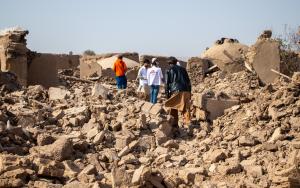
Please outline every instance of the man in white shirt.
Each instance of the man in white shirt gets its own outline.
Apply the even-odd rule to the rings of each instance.
[[[145,59],[143,63],[143,66],[139,69],[137,79],[139,79],[139,86],[137,90],[139,97],[144,99],[147,100],[149,99],[149,88],[147,78],[147,70],[149,69],[150,65],[150,61],[147,59]]]
[[[154,104],[157,103],[157,98],[159,91],[160,86],[162,83],[163,76],[161,68],[158,67],[157,64],[156,58],[155,58],[153,59],[152,60],[152,66],[147,72],[147,76],[148,84],[150,88],[150,102]]]

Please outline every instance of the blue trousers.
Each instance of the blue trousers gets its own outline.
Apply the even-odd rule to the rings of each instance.
[[[127,87],[127,80],[126,76],[116,76],[117,88],[120,89],[126,89]]]
[[[154,104],[157,103],[157,99],[159,91],[160,86],[158,85],[151,85],[150,88],[150,102]]]

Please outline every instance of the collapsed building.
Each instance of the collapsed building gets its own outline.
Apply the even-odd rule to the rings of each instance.
[[[248,46],[244,45],[233,39],[222,38],[222,39],[217,41],[213,46],[205,51],[201,56],[202,59],[206,59],[213,63],[213,64],[218,66],[222,71],[230,73],[238,72],[244,70],[244,55],[248,50]]]
[[[280,49],[280,42],[275,39],[271,39],[272,31],[266,30],[259,36],[257,42],[253,45],[249,47],[245,45],[240,43],[235,39],[223,38],[219,40],[211,47],[206,50],[200,57],[201,59],[209,61],[211,65],[215,65],[221,70],[225,73],[232,73],[239,72],[245,69],[255,72],[259,77],[262,84],[267,84],[272,83],[275,79],[281,76],[273,71],[273,70],[289,76],[292,76],[294,72],[300,71],[299,64],[299,58],[295,52],[287,51]]]
[[[4,30],[0,34],[0,53],[1,71],[6,72],[8,71],[16,75],[19,83],[24,86],[31,85],[39,84],[43,85],[47,87],[54,86],[58,84],[58,70],[63,69],[76,68],[79,64],[79,55],[56,54],[52,54],[40,53],[34,52],[27,48],[26,36],[29,32],[25,30],[18,28],[12,28]]]
[[[129,69],[129,73],[127,72],[129,80],[131,80],[136,79],[137,73],[137,69],[139,66],[139,54],[134,52],[135,53],[131,53],[128,52],[124,53],[113,53],[103,54],[91,56],[83,56],[80,60],[80,78],[85,79],[85,78],[94,77],[109,77],[114,78],[114,73],[112,69],[114,63],[118,55],[122,55],[125,59],[123,60],[127,63],[126,64]]]
[[[212,47],[207,49],[200,57],[191,58],[188,62],[187,68],[192,76],[194,78],[197,74],[196,80],[192,80],[193,83],[199,83],[205,76],[205,75],[217,70],[221,70],[222,73],[217,76],[225,77],[226,74],[238,74],[246,70],[254,75],[250,77],[248,75],[246,82],[250,82],[250,88],[257,87],[257,85],[267,85],[272,83],[280,77],[284,76],[285,78],[290,79],[294,72],[300,71],[300,60],[295,52],[287,51],[280,49],[280,43],[276,40],[271,38],[273,32],[269,31],[264,31],[258,38],[257,42],[250,47],[239,43],[238,40],[234,39],[223,38],[217,41]],[[224,114],[225,110],[240,103],[233,95],[228,95],[228,93],[224,93],[222,89],[212,93],[198,88],[198,94],[194,94],[194,100],[196,101],[197,111],[197,116],[201,119],[209,119],[211,121]],[[228,83],[225,79],[221,84]],[[256,75],[258,79],[248,79],[255,77]],[[230,83],[226,86],[230,88]],[[210,85],[214,83],[206,83]],[[207,86],[205,82],[203,85]]]
[[[27,75],[28,77],[27,70],[28,63],[27,59],[29,51],[26,46],[26,41],[25,36],[29,33],[28,31],[20,30],[8,30],[6,31],[1,33],[0,38],[0,53],[1,71],[5,71],[8,70],[16,74],[18,77],[19,82],[24,85],[27,85]]]
[[[72,69],[80,68],[80,78],[85,79],[91,77],[103,77],[114,78],[114,74],[111,68],[115,60],[116,56],[122,54],[126,60],[126,64],[130,70],[126,73],[129,80],[135,80],[141,60],[147,58],[151,61],[153,58],[157,58],[164,73],[168,66],[167,61],[168,57],[145,55],[139,57],[139,54],[134,52],[132,53],[128,52],[124,53],[109,53],[91,56],[84,55],[84,56],[65,54],[55,54],[34,52],[27,48],[26,36],[29,32],[20,28],[10,28],[1,32],[0,37],[0,53],[1,71],[14,73],[17,77],[19,83],[24,86],[40,84],[46,87],[55,86],[59,84],[58,75],[59,70]],[[186,63],[182,61],[179,62],[185,67]]]
[[[253,60],[249,63],[246,57],[244,62],[234,61],[226,64],[237,63],[244,68],[231,72],[222,66],[211,60],[198,57],[191,58],[186,65],[193,85],[192,90],[193,97],[192,114],[193,125],[188,128],[184,126],[171,127],[172,117],[168,115],[162,101],[166,100],[162,94],[158,104],[152,104],[137,97],[135,83],[129,81],[127,91],[121,91],[101,77],[95,81],[82,78],[77,74],[73,77],[67,76],[72,74],[67,71],[58,72],[59,81],[64,82],[64,86],[46,88],[40,84],[21,88],[15,83],[20,73],[9,67],[2,70],[14,70],[16,74],[0,71],[0,187],[70,188],[83,187],[159,187],[163,188],[184,187],[280,187],[299,187],[300,144],[300,73],[296,72],[297,60],[294,55],[286,56],[294,60],[284,64],[291,72],[284,77],[279,76],[269,83],[264,85],[264,78],[254,71],[259,67],[270,69],[260,57],[264,52],[277,54],[273,41],[257,48],[249,48],[256,50]],[[89,77],[100,77],[101,69],[96,69]],[[226,39],[218,41],[218,45],[223,45]],[[287,61],[280,56],[280,63]],[[238,43],[235,39],[228,43]],[[258,39],[263,42],[270,39]],[[262,65],[255,65],[257,60]],[[265,74],[275,73],[266,71]]]

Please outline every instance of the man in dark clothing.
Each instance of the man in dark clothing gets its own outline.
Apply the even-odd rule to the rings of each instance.
[[[184,122],[186,125],[190,125],[191,121],[190,113],[191,99],[191,83],[187,72],[185,68],[182,67],[177,65],[177,59],[174,57],[170,57],[168,61],[170,67],[169,68],[166,73],[165,93],[166,93],[168,99],[165,104],[166,107],[170,109],[169,114],[174,117],[174,126],[178,125],[178,112],[182,113],[184,117]]]

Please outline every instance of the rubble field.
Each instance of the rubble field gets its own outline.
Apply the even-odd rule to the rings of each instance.
[[[299,186],[300,139],[299,135],[300,125],[300,99],[299,74],[295,74],[292,81],[279,79],[273,84],[260,87],[254,74],[245,71],[224,76],[221,72],[217,71],[204,79],[203,83],[193,87],[193,94],[202,93],[221,95],[217,90],[243,100],[241,103],[225,110],[225,114],[212,122],[206,121],[195,122],[193,129],[185,127],[174,128],[169,125],[172,119],[166,112],[162,103],[154,104],[136,98],[135,83],[129,83],[129,88],[125,91],[117,91],[114,85],[99,82],[95,83],[66,80],[61,79],[65,86],[46,89],[39,85],[18,89],[7,82],[2,86],[0,102],[0,121],[1,125],[0,140],[0,187],[295,187]],[[9,88],[16,88],[12,92]]]
[[[192,124],[188,127],[179,122],[179,127],[172,127],[172,120],[164,106],[165,97],[163,92],[160,93],[158,104],[152,104],[139,98],[136,92],[137,84],[135,80],[129,81],[127,90],[117,90],[114,78],[101,76],[88,79],[80,78],[79,68],[59,71],[57,79],[60,85],[47,88],[41,85],[22,86],[18,84],[16,75],[9,72],[0,72],[0,187],[68,188],[144,187],[155,188],[191,187],[198,188],[236,188],[277,187],[281,188],[300,187],[300,72],[296,70],[297,56],[292,54],[293,62],[284,64],[284,69],[289,71],[288,75],[279,76],[270,72],[271,67],[260,64],[265,55],[267,60],[290,61],[288,53],[280,60],[276,43],[263,37],[251,49],[250,55],[245,54],[249,47],[239,44],[237,40],[224,38],[218,41],[213,48],[205,53],[208,59],[194,57],[187,65],[192,84]],[[273,78],[263,75],[267,66],[266,74],[271,74]],[[270,51],[276,55],[267,56]],[[251,55],[251,61],[246,60]]]

